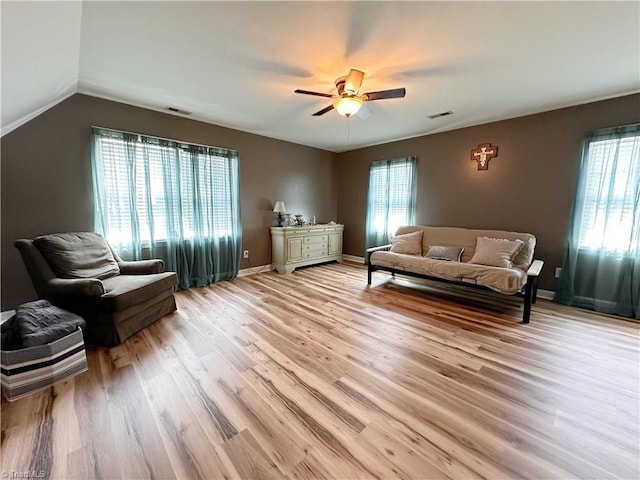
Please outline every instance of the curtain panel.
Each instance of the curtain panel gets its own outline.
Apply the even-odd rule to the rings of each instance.
[[[231,280],[237,276],[240,264],[242,237],[241,233],[238,153],[232,150],[203,146],[100,128],[94,128],[92,138],[92,164],[95,210],[95,230],[103,235],[124,259],[162,258],[166,269],[178,274],[178,289],[203,286],[222,280]]]
[[[378,161],[371,163],[368,189],[365,248],[367,248],[388,244],[400,225],[415,224],[416,196],[417,185],[416,176],[416,157],[411,156],[395,159]]]
[[[587,136],[582,145],[580,156],[580,172],[572,211],[570,228],[563,265],[554,300],[560,303],[586,308],[605,313],[640,319],[640,124],[600,130]]]

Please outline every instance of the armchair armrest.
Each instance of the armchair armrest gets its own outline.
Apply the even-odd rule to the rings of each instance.
[[[134,275],[139,275],[159,273],[164,272],[164,261],[160,259],[149,259],[151,260],[129,261],[119,261],[118,264],[121,274]]]
[[[93,278],[79,279],[72,279],[54,278],[47,281],[47,286],[49,293],[56,296],[61,295],[73,295],[96,296],[102,296],[105,292],[103,283],[98,279]]]
[[[544,264],[545,263],[541,260],[534,260],[530,266],[527,272],[527,276],[539,276],[539,275]]]
[[[386,244],[388,245],[376,246],[378,247],[373,247],[366,249],[365,260],[365,264],[369,264],[369,259],[371,254],[377,251],[385,251],[390,249],[392,245],[390,244]]]

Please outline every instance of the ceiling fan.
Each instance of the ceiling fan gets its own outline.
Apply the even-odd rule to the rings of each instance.
[[[358,94],[364,76],[364,72],[352,68],[349,74],[336,79],[335,84],[339,95],[334,95],[323,93],[297,89],[293,92],[301,94],[325,97],[334,99],[332,104],[311,115],[319,116],[324,114],[335,108],[339,113],[347,118],[356,113],[363,105],[364,101],[369,101],[396,98],[403,98],[406,93],[406,88],[401,88]]]

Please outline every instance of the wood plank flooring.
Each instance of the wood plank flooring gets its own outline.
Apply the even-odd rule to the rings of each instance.
[[[639,454],[640,324],[538,300],[528,325],[520,323],[522,302],[504,297],[377,273],[371,287],[366,286],[366,269],[352,264],[328,264],[281,275],[272,271],[177,294],[178,310],[114,349],[89,348],[89,372],[13,403],[2,400],[2,478],[37,477],[63,479],[227,478],[258,479],[377,479],[640,478]]]

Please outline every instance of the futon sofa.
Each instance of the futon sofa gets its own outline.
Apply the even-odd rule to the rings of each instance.
[[[532,234],[507,231],[457,228],[453,227],[401,226],[390,244],[367,249],[368,285],[372,280],[372,273],[378,270],[428,279],[473,286],[491,290],[508,295],[524,296],[523,322],[528,323],[530,319],[531,305],[536,302],[538,278],[544,262],[533,259],[536,239]]]
[[[79,315],[85,319],[87,324],[84,333],[86,343],[111,347],[119,344],[126,339],[177,308],[173,292],[177,279],[175,272],[164,272],[164,262],[158,259],[137,261],[123,261],[102,236],[91,232],[75,232],[45,235],[32,239],[19,239],[14,243],[21,255],[39,298],[48,300],[54,305]]]

